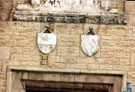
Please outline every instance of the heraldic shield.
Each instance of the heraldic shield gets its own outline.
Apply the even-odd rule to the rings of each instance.
[[[37,41],[38,47],[41,52],[45,54],[48,54],[54,50],[56,45],[56,35],[53,33],[52,32],[49,28],[48,26],[40,33],[38,33]]]
[[[81,45],[83,52],[89,56],[91,56],[98,51],[99,47],[99,39],[98,35],[94,35],[96,34],[90,30],[90,32],[86,33],[88,34],[86,35],[81,35]],[[92,34],[90,35],[88,35],[90,33]]]

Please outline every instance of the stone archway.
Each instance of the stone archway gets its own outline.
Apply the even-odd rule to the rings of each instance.
[[[6,92],[47,92],[45,91],[56,92],[62,91],[69,92],[121,92],[122,87],[127,86],[123,83],[126,82],[126,73],[124,72],[112,72],[108,73],[107,71],[83,71],[76,69],[49,69],[33,67],[29,68],[23,67],[10,67],[8,73],[7,88]]]

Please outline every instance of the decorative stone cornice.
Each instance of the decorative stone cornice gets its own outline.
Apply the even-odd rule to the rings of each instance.
[[[99,24],[119,24],[121,25],[126,24],[126,15],[123,14],[119,15],[121,14],[111,15],[112,14],[108,15],[94,15],[88,16],[90,15],[85,15],[81,14],[83,15],[69,14],[49,14],[51,13],[47,14],[43,14],[39,12],[33,14],[31,13],[19,11],[16,11],[13,17],[13,20],[16,21],[27,21],[42,22],[50,22],[65,23],[84,23]]]

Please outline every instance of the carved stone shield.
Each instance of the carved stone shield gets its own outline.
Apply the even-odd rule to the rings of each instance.
[[[91,56],[98,51],[99,47],[99,37],[96,35],[81,35],[81,45],[82,49],[86,55],[87,54],[89,56]]]
[[[41,52],[45,54],[48,54],[55,49],[56,43],[56,35],[53,33],[48,33],[40,32],[42,33],[38,33],[37,41],[38,47]]]

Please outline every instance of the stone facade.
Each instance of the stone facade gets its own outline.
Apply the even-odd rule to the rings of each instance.
[[[44,28],[46,24],[50,24],[47,22],[32,22],[10,21],[0,21],[0,92],[5,92],[6,88],[6,72],[7,66],[28,66],[43,67],[57,69],[55,68],[66,69],[73,69],[90,70],[88,71],[95,70],[105,70],[109,72],[110,71],[126,71],[127,73],[127,82],[130,82],[135,83],[135,2],[133,1],[126,1],[125,6],[125,12],[127,15],[127,24],[125,25],[118,25],[110,24],[112,25],[99,24],[99,28],[97,33],[100,37],[100,46],[99,50],[94,56],[90,57],[89,57],[83,53],[80,43],[81,43],[80,35],[85,34],[88,29],[89,26],[95,26],[98,24],[83,23],[84,24],[78,23],[51,23],[51,27],[54,29],[54,33],[56,33],[57,37],[57,46],[55,50],[50,54],[49,53],[48,64],[46,65],[41,65],[40,55],[42,54],[38,49],[36,40],[37,38],[37,33],[41,32]],[[9,11],[11,11],[11,7],[6,8],[5,10],[6,6],[4,9],[0,10],[0,20],[8,20],[9,18]],[[18,4],[19,3],[29,2],[27,0],[18,0]],[[10,6],[12,6],[11,1],[7,1],[9,2],[5,4],[11,4]],[[1,9],[1,4],[0,7]]]

